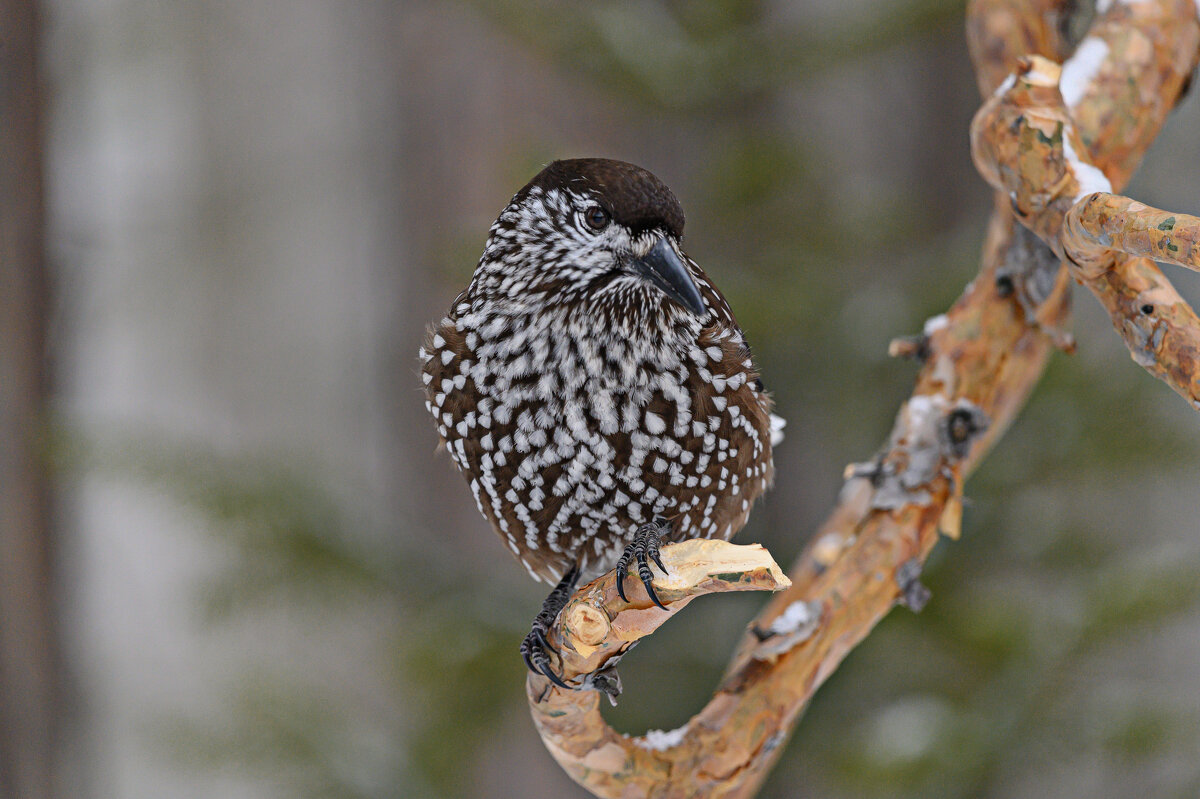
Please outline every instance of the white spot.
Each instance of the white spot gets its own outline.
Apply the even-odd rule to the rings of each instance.
[[[931,429],[933,418],[945,405],[945,398],[940,395],[913,395],[906,406],[911,429]]]
[[[923,332],[925,336],[929,336],[942,329],[946,328],[950,322],[945,314],[940,314],[926,320],[923,327]]]
[[[1054,82],[1050,75],[1035,67],[1026,73],[1027,78],[1033,85],[1052,85]]]
[[[812,624],[819,619],[821,606],[819,602],[795,601],[786,608],[783,613],[776,617],[768,628],[769,632],[779,635],[787,635],[798,631]]]
[[[1015,73],[1013,73],[1008,75],[1005,79],[997,88],[994,92],[993,96],[998,97],[1004,94],[1012,88],[1015,84],[1017,79]]]
[[[432,341],[435,348],[439,349],[445,346],[446,342],[444,338],[439,334],[435,334]]]
[[[661,415],[653,412],[647,411],[645,415],[645,428],[653,435],[660,435],[665,431],[666,427],[665,422]]]
[[[770,416],[770,433],[771,445],[774,447],[783,441],[784,437],[784,429],[787,423],[785,419],[773,413]]]
[[[443,350],[441,354],[441,358],[443,365],[448,365],[452,361],[454,357],[454,353],[450,350]]]
[[[1082,100],[1109,53],[1109,46],[1103,39],[1089,36],[1080,43],[1072,56],[1063,63],[1059,86],[1064,102],[1068,109],[1072,109]]]
[[[423,383],[427,385],[431,383],[433,376],[431,373],[426,372],[422,374]]]
[[[723,358],[723,352],[721,348],[717,346],[711,346],[706,349],[708,355],[711,360],[718,362]]]
[[[687,732],[687,726],[668,731],[654,729],[647,731],[643,737],[634,739],[635,743],[645,749],[656,751],[664,751],[680,744],[683,740]]]
[[[1063,142],[1064,146],[1064,156],[1080,185],[1080,190],[1075,198],[1075,202],[1079,202],[1083,198],[1094,193],[1112,193],[1112,186],[1108,179],[1102,171],[1093,165],[1084,162],[1080,160],[1071,145],[1069,137],[1064,130]]]
[[[713,396],[712,401],[714,406],[718,412],[724,412],[727,406],[727,399],[723,396]]]

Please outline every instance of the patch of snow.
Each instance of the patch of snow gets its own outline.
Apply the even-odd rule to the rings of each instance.
[[[664,751],[680,744],[688,731],[686,725],[674,730],[666,731],[654,729],[648,731],[640,738],[635,738],[634,742],[643,748],[655,751]]]
[[[906,406],[911,429],[915,432],[927,429],[933,429],[933,421],[940,414],[946,403],[945,398],[940,395],[913,395]]]
[[[802,628],[813,623],[819,617],[820,603],[801,601],[792,602],[778,617],[773,620],[767,631],[778,635],[787,635],[798,631]]]
[[[1075,198],[1076,202],[1090,194],[1099,192],[1112,193],[1111,183],[1100,169],[1079,159],[1070,142],[1070,137],[1064,132],[1063,140],[1064,148],[1064,156],[1080,185],[1080,189]]]
[[[926,320],[923,329],[924,336],[929,336],[938,331],[948,326],[949,320],[945,314],[940,314]]]
[[[1059,83],[1060,89],[1065,105],[1070,109],[1080,102],[1109,53],[1109,46],[1104,40],[1094,37],[1087,37],[1080,44],[1071,58],[1064,62]]]
[[[1017,79],[1015,73],[1010,73],[1005,79],[996,89],[993,94],[994,97],[998,97],[1004,94],[1014,86]],[[1200,0],[1196,1],[1200,4]]]

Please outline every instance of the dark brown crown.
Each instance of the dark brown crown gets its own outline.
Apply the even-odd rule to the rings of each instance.
[[[533,178],[519,194],[523,194],[533,187],[548,189],[566,189],[591,192],[614,220],[635,233],[654,228],[666,230],[677,238],[682,238],[684,223],[683,211],[672,191],[653,174],[639,166],[616,160],[594,158],[555,160]]]

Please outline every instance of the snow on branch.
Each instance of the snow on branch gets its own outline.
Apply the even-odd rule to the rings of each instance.
[[[1104,45],[1081,57],[1088,63],[1078,68],[1079,53],[1063,67],[1035,55],[1021,59],[1011,80],[981,108],[972,125],[972,152],[981,174],[996,188],[1007,192],[1017,217],[1067,263],[1073,276],[1088,287],[1107,308],[1133,359],[1200,409],[1200,320],[1150,258],[1200,271],[1200,218],[1158,210],[1116,194],[1101,165],[1122,179],[1128,175],[1125,159],[1136,152],[1125,145],[1118,156],[1105,159],[1098,144],[1106,132],[1081,128],[1064,98],[1072,99],[1083,119],[1109,119],[1091,109],[1103,101],[1086,81],[1115,73],[1108,60],[1120,47]],[[1166,107],[1159,92],[1178,91],[1178,69],[1190,70],[1200,49],[1200,21],[1175,19],[1170,36],[1190,48],[1191,57],[1142,64],[1154,80],[1155,98],[1125,111],[1121,118],[1151,115]],[[1145,73],[1128,73],[1125,83],[1146,79]],[[1140,3],[1137,8],[1155,8],[1157,3]],[[1083,44],[1102,41],[1090,35]],[[1149,15],[1148,19],[1162,21],[1161,15]],[[1093,149],[1102,154],[1100,160],[1091,155]],[[1092,148],[1085,143],[1092,132]]]
[[[1069,274],[1058,258],[1088,252],[1117,223],[1124,247],[1143,247],[1136,226],[1167,221],[1129,205],[1111,208],[1121,220],[1102,215],[1112,191],[1119,191],[1154,138],[1197,58],[1200,36],[1193,0],[1151,0],[1108,3],[1068,67],[1069,110],[1057,85],[1064,48],[1059,32],[1070,0],[970,0],[966,31],[982,94],[991,96],[972,129],[985,156],[980,170],[999,191],[978,274],[951,309],[930,321],[919,336],[893,343],[892,352],[917,358],[922,364],[912,396],[900,407],[892,433],[874,459],[847,467],[839,499],[790,572],[791,585],[779,591],[750,626],[722,681],[706,706],[679,729],[630,738],[611,729],[600,714],[601,696],[618,690],[611,667],[637,638],[650,632],[692,597],[699,574],[716,591],[729,585],[776,590],[785,584],[773,571],[712,571],[702,559],[726,557],[724,547],[698,549],[690,570],[675,573],[678,548],[663,548],[674,581],[654,580],[670,612],[652,607],[638,586],[628,605],[616,596],[609,574],[578,591],[551,631],[551,642],[561,648],[566,675],[596,690],[562,690],[538,674],[527,677],[528,704],[545,745],[572,778],[600,797],[750,797],[762,783],[809,699],[846,656],[897,603],[917,610],[930,596],[919,580],[921,566],[941,534],[959,536],[962,482],[1022,407],[1055,346],[1066,346]],[[1166,338],[1200,330],[1187,308],[1150,260],[1121,254],[1089,283],[1127,339],[1145,338],[1144,358],[1166,371]],[[1023,93],[1032,100],[1005,122],[992,115]],[[1074,219],[1073,250],[1060,238],[1068,213],[1084,200]],[[1176,225],[1194,232],[1191,219],[1176,214]],[[1000,129],[1024,116],[1016,134]],[[1157,333],[1159,323],[1170,313],[1168,333]],[[1030,230],[1014,224],[1014,207]]]

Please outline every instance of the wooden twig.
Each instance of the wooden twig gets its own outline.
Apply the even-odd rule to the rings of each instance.
[[[547,747],[575,780],[601,797],[748,797],[758,789],[809,698],[841,661],[897,602],[917,608],[929,597],[919,582],[920,566],[942,532],[956,538],[960,530],[962,482],[1023,405],[1055,344],[1063,345],[1069,295],[1067,273],[1047,245],[1013,222],[1009,195],[1000,193],[983,252],[981,272],[947,313],[928,321],[922,335],[893,348],[923,362],[912,397],[900,409],[891,436],[875,459],[849,467],[838,503],[790,572],[792,586],[778,593],[751,625],[720,686],[704,709],[677,730],[630,739],[611,730],[600,715],[598,691],[562,691],[535,674],[526,682],[532,714]],[[1160,13],[1113,11],[1099,18],[1098,27],[1119,19],[1141,26],[1149,48],[1194,51],[1161,69],[1132,65],[1122,85],[1104,65],[1080,87],[1076,105],[1081,150],[1121,185],[1155,136],[1163,118],[1196,55],[1185,30],[1178,43],[1161,23],[1182,4],[1150,2]],[[1056,0],[973,0],[968,9],[968,35],[982,91],[990,95],[1025,53],[1061,58],[1060,22],[1066,3]],[[607,589],[582,621],[622,612]],[[569,607],[558,622],[568,636],[582,625]],[[1143,114],[1135,126],[1123,128],[1109,122],[1122,114]],[[1126,287],[1110,291],[1113,308],[1127,303]],[[612,660],[592,652],[588,665],[602,668]],[[1042,191],[1051,202],[1059,195],[1048,185]],[[666,615],[646,604],[646,614]],[[1123,87],[1139,86],[1133,98]]]
[[[629,578],[625,587],[628,603],[618,595],[615,572],[611,571],[576,591],[562,612],[556,632],[561,676],[576,685],[615,695],[606,685],[587,681],[614,665],[628,649],[655,630],[695,598],[704,594],[751,590],[776,591],[789,587],[790,581],[766,550],[759,545],[737,545],[721,540],[694,539],[664,546],[660,552],[667,576],[656,576],[654,587],[666,610],[655,606],[636,577]]]
[[[1090,280],[1112,267],[1118,253],[1148,258],[1200,272],[1200,217],[1159,210],[1123,196],[1100,192],[1086,196],[1071,207],[1066,216],[1060,235],[1063,249],[1085,278]]]

